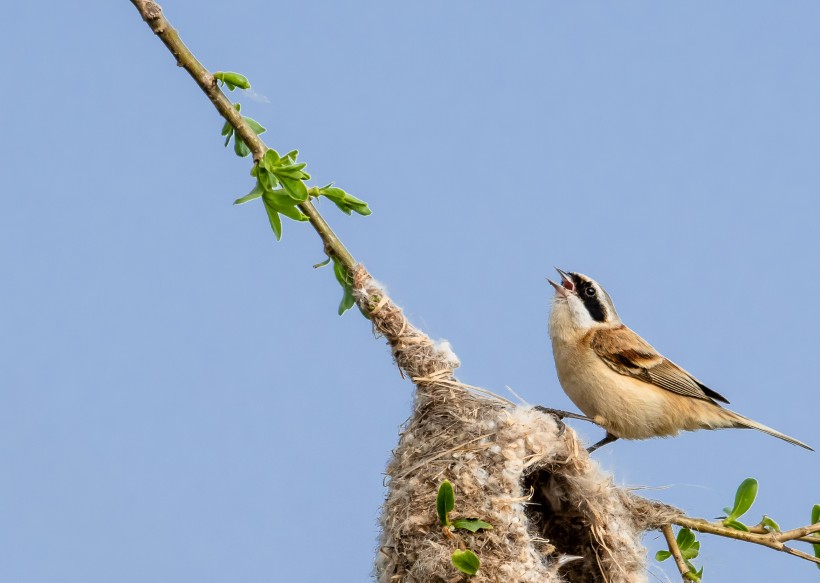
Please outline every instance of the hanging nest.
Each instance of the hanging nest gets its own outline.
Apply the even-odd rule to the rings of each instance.
[[[481,559],[474,582],[551,582],[634,583],[646,580],[646,551],[640,541],[643,532],[669,522],[680,510],[638,497],[614,485],[611,477],[592,462],[573,430],[553,417],[458,382],[453,373],[460,363],[447,342],[436,343],[411,325],[383,290],[360,265],[354,276],[354,292],[360,309],[371,317],[375,332],[387,339],[399,369],[416,384],[415,405],[387,468],[388,490],[381,517],[382,532],[374,570],[379,583],[437,583],[460,581],[467,578],[450,563],[453,550],[470,549]],[[453,533],[438,522],[435,496],[444,479],[453,483],[456,497],[454,516],[487,520],[494,528],[473,533],[461,529]]]

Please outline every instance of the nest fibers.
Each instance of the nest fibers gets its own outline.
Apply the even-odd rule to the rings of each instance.
[[[637,583],[646,580],[646,552],[639,540],[644,530],[669,522],[679,510],[639,498],[620,488],[591,461],[570,427],[562,431],[554,418],[527,407],[520,407],[479,389],[458,383],[452,374],[459,361],[447,343],[436,343],[411,325],[382,289],[360,265],[354,277],[355,296],[361,309],[371,316],[375,331],[387,339],[399,368],[416,383],[415,407],[387,469],[389,485],[381,519],[382,532],[375,570],[378,583],[432,583],[461,581],[464,577],[451,563],[451,552],[462,547],[472,550],[482,562],[474,582],[539,582]],[[459,529],[454,535],[440,527],[436,511],[436,493],[445,478],[453,484],[457,498],[452,517],[476,517],[491,523],[494,529],[473,534]]]

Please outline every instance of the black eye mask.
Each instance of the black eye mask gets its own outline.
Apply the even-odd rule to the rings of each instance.
[[[582,279],[576,274],[571,274],[578,296],[583,302],[592,319],[598,322],[602,322],[606,321],[607,312],[603,302],[596,290],[592,282],[586,281]],[[588,295],[588,290],[593,290],[592,295]]]

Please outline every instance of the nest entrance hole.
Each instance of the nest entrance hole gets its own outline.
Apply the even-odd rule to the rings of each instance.
[[[526,505],[524,511],[535,540],[542,541],[541,552],[549,562],[560,564],[559,573],[565,580],[575,583],[608,583],[596,559],[597,553],[588,518],[569,504],[563,494],[570,487],[561,474],[546,468],[540,468],[523,477],[523,490],[533,492],[531,501]],[[572,560],[567,558],[573,556],[582,558]]]

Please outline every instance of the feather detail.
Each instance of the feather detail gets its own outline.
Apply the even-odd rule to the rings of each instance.
[[[742,416],[736,413],[732,412],[737,428],[748,428],[757,430],[778,438],[795,445],[802,447],[811,451],[814,451],[812,447],[798,440],[760,423]]]
[[[596,354],[606,365],[619,374],[631,377],[683,396],[704,400],[717,405],[716,401],[729,402],[726,398],[704,385],[693,376],[675,363],[665,358],[637,334],[624,325],[614,328],[603,328],[595,330],[589,335],[590,346]]]

